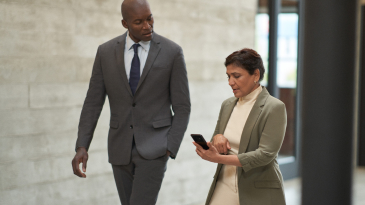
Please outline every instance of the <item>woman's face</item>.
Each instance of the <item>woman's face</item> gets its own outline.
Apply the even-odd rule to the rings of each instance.
[[[257,88],[259,85],[258,81],[260,77],[260,74],[259,69],[256,69],[252,76],[250,75],[248,71],[245,69],[232,64],[226,67],[226,73],[228,77],[229,84],[231,87],[236,98],[238,98],[243,97],[247,95]]]

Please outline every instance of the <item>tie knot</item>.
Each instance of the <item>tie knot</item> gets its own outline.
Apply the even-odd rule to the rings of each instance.
[[[138,51],[138,47],[141,45],[139,44],[135,44],[133,45],[134,53],[136,53],[137,55]]]

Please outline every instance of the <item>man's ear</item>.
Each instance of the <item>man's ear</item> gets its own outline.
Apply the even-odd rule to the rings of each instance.
[[[128,29],[128,25],[126,21],[123,19],[121,22],[124,28]]]

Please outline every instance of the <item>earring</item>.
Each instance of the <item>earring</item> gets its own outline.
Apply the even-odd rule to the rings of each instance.
[[[258,81],[254,81],[255,85],[257,82]]]

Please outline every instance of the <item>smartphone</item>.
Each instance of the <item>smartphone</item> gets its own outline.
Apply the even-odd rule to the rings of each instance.
[[[191,136],[196,143],[200,145],[203,149],[208,150],[209,148],[206,141],[205,141],[204,137],[200,134],[191,134]]]

